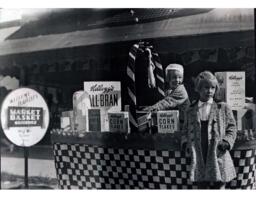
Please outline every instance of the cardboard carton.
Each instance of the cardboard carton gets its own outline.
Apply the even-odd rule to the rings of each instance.
[[[233,110],[233,112],[236,122],[238,131],[239,130],[251,130],[251,129],[255,130],[256,128],[256,119],[255,104],[250,104],[246,103],[246,108],[238,110]]]
[[[157,121],[158,133],[174,133],[175,131],[179,131],[179,111],[177,110],[170,110],[166,111],[158,111],[157,114]]]
[[[112,132],[128,133],[129,129],[129,116],[128,112],[110,112],[112,113],[108,113],[109,127],[109,131]]]
[[[89,121],[89,131],[92,132],[94,131],[99,132],[101,131],[101,118],[100,109],[88,109]]]
[[[73,131],[75,130],[74,119],[74,112],[72,111],[64,111],[63,113],[62,111],[61,120],[61,129],[63,129],[63,131]]]
[[[109,127],[108,114],[110,112],[116,112],[121,111],[121,83],[117,81],[87,81],[89,82],[84,82],[84,91],[86,96],[85,98],[87,102],[86,101],[87,110],[85,111],[89,112],[89,110],[94,109],[99,110],[100,119],[101,123],[100,127],[101,131],[109,131]],[[90,119],[90,115],[88,115],[88,123]]]
[[[138,131],[141,132],[150,132],[151,128],[150,129],[151,125],[151,113],[147,111],[136,111],[138,126]]]
[[[84,132],[88,131],[88,105],[86,101],[86,93],[83,91],[78,91],[73,94],[73,105],[74,117],[75,131],[80,132]]]
[[[233,109],[231,110],[236,110],[243,109],[245,105],[245,72],[216,72],[215,75],[218,80],[220,87],[219,91],[216,94],[216,98],[219,100],[226,102]]]

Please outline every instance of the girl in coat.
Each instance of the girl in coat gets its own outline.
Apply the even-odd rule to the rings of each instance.
[[[215,188],[221,189],[225,188],[225,184],[235,178],[236,174],[233,162],[229,152],[232,148],[235,142],[237,129],[233,114],[230,108],[224,103],[218,103],[213,100],[215,94],[219,86],[216,78],[210,71],[204,71],[197,76],[195,88],[199,95],[199,100],[191,104],[187,112],[183,128],[185,133],[186,133],[187,145],[191,155],[190,176],[190,180],[198,184],[199,188],[203,189],[208,188],[210,184],[214,183]]]
[[[183,66],[182,65],[173,63],[168,65],[165,70],[166,76],[166,81],[168,82],[169,88],[166,92],[165,94],[165,98],[159,101],[155,104],[151,106],[145,108],[142,110],[149,111],[170,110],[179,110],[180,116],[180,124],[182,125],[184,121],[184,116],[185,110],[189,107],[190,103],[186,89],[183,84],[184,72]]]

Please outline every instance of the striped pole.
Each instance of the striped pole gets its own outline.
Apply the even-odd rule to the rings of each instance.
[[[136,112],[136,108],[137,104],[136,95],[135,76],[135,62],[137,53],[139,46],[138,44],[134,44],[131,48],[129,54],[127,69],[127,87],[128,95],[129,113],[129,117],[130,125],[132,130],[136,130],[138,126]]]
[[[131,48],[129,52],[129,55],[127,67],[127,83],[128,101],[127,101],[129,105],[129,117],[131,129],[131,131],[135,130],[136,132],[138,129],[138,121],[136,113],[137,105],[136,92],[136,88],[135,79],[136,81],[135,72],[136,69],[135,64],[136,58],[138,51],[139,50],[144,51],[142,52],[148,51],[150,59],[149,62],[154,70],[155,85],[157,89],[158,94],[160,94],[160,98],[162,98],[165,96],[164,87],[164,73],[162,65],[160,62],[160,58],[156,52],[152,52],[150,48],[142,49],[140,48],[139,44],[134,44]],[[151,88],[155,88],[152,85]]]
[[[154,63],[155,67],[156,83],[157,88],[158,92],[161,96],[162,97],[166,96],[165,95],[164,82],[164,73],[162,65],[160,61],[159,55],[155,52],[153,52],[152,55],[152,62]]]

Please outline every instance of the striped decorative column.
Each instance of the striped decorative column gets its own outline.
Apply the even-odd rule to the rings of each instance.
[[[127,69],[127,86],[128,96],[129,112],[129,116],[130,124],[132,131],[135,127],[135,130],[138,126],[137,120],[136,117],[136,107],[137,103],[136,99],[136,95],[135,76],[135,63],[136,57],[138,50],[139,46],[138,44],[134,44],[131,48],[129,54]]]
[[[158,93],[163,97],[165,96],[164,85],[164,73],[162,65],[160,62],[160,59],[158,53],[154,52],[152,54],[152,61],[155,66],[156,85],[157,87]]]
[[[164,73],[163,68],[160,62],[160,59],[158,55],[154,50],[144,46],[142,47],[138,44],[134,44],[131,48],[129,54],[129,56],[127,68],[127,89],[128,95],[129,113],[130,125],[132,130],[137,130],[138,126],[136,111],[137,107],[136,92],[136,86],[135,79],[136,81],[135,73],[136,67],[135,65],[136,57],[138,54],[138,50],[142,51],[146,56],[146,50],[148,53],[149,59],[149,63],[148,67],[153,67],[154,69],[153,73],[155,80],[155,84],[157,91],[157,92],[160,96],[160,98],[165,96],[164,89]]]

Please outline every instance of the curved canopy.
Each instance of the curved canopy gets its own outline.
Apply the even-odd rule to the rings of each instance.
[[[95,29],[58,34],[46,35],[34,37],[20,39],[6,40],[0,43],[0,56],[4,56],[8,55],[43,51],[56,49],[69,48],[92,45],[134,40],[156,38],[173,37],[197,35],[216,33],[234,32],[254,30],[254,9],[214,9],[205,13],[188,16],[173,18],[152,22],[139,24]]]

